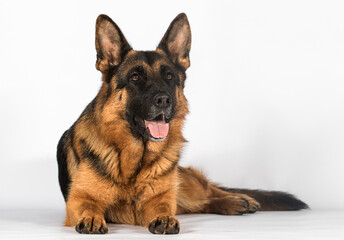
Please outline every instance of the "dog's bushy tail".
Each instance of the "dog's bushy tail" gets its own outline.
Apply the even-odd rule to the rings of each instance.
[[[232,193],[238,193],[245,194],[253,198],[260,203],[261,207],[259,210],[264,211],[278,211],[295,210],[308,209],[309,207],[308,205],[291,194],[285,192],[275,191],[253,190],[245,189],[241,189],[221,187],[218,186],[221,190]]]

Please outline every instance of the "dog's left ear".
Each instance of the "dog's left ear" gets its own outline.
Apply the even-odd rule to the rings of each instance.
[[[185,13],[181,13],[173,20],[157,48],[163,50],[170,58],[174,62],[178,64],[186,70],[190,65],[189,53],[191,46],[191,32],[189,23],[187,17]]]

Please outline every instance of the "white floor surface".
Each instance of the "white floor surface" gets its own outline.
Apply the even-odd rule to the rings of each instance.
[[[109,233],[105,235],[80,235],[71,228],[63,226],[64,210],[0,210],[0,239],[99,239],[195,239],[199,240],[206,239],[225,239],[229,240],[242,239],[284,239],[288,240],[299,239],[308,239],[312,240],[321,239],[337,239],[344,240],[344,211],[330,211],[310,210],[294,212],[261,212],[240,216],[224,216],[209,214],[198,214],[177,216],[181,224],[181,231],[179,235],[160,236],[151,234],[148,230],[142,227],[125,225],[109,224]]]

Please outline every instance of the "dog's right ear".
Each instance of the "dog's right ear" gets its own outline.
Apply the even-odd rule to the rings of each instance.
[[[112,67],[118,66],[128,52],[132,49],[128,43],[120,29],[112,19],[106,15],[102,15],[104,14],[98,16],[96,23],[96,38],[95,42],[97,54],[96,68],[103,73],[105,73]]]

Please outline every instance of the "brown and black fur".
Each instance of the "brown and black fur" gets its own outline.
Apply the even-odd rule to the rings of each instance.
[[[86,108],[77,121],[63,134],[58,145],[57,155],[59,170],[59,181],[66,204],[66,214],[65,225],[74,227],[78,233],[107,233],[107,222],[146,226],[154,234],[177,234],[180,228],[179,223],[175,218],[175,214],[194,213],[213,213],[231,215],[256,212],[259,208],[263,210],[295,210],[307,208],[306,204],[286,193],[222,188],[210,183],[203,174],[192,168],[185,168],[178,165],[179,156],[185,140],[182,133],[183,122],[188,111],[187,101],[183,93],[186,77],[185,72],[190,65],[189,55],[191,44],[191,31],[186,15],[182,13],[175,18],[155,51],[136,51],[131,48],[118,26],[106,15],[99,15],[96,25],[96,42],[97,58],[96,67],[102,74],[102,84],[98,94]],[[143,123],[152,119],[161,119],[170,125],[167,137],[163,139],[156,139],[149,134]]]

